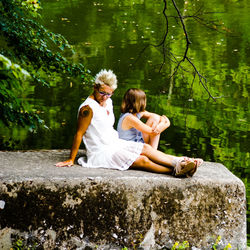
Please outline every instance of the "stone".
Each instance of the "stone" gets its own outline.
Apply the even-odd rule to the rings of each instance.
[[[35,245],[41,248],[48,249],[120,249],[124,247],[142,249],[169,249],[177,242],[188,241],[192,249],[211,249],[217,238],[221,237],[218,249],[223,249],[229,242],[233,249],[246,249],[246,202],[245,187],[242,181],[221,164],[206,161],[192,178],[176,178],[166,175],[133,170],[124,171],[101,169],[84,168],[78,165],[60,168],[54,167],[56,162],[66,160],[69,154],[69,150],[42,150],[34,151],[0,152],[0,199],[1,203],[0,212],[0,249],[9,249],[17,239],[22,239],[23,243],[31,247]]]

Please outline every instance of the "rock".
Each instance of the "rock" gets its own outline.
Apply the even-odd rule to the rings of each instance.
[[[24,244],[28,246],[36,245],[48,249],[93,249],[120,249],[124,247],[130,248],[151,249],[171,248],[176,241],[182,242],[187,240],[194,249],[209,249],[220,235],[221,236],[220,247],[225,247],[229,242],[233,249],[246,249],[246,208],[245,187],[241,180],[235,176],[222,164],[206,162],[201,166],[192,178],[183,179],[165,175],[133,170],[124,171],[101,169],[89,169],[76,165],[72,167],[58,168],[53,165],[57,162],[65,160],[69,154],[69,150],[42,150],[44,151],[6,152],[0,152],[1,163],[0,168],[0,200],[3,205],[0,209],[0,249],[9,249],[15,240],[22,238]]]

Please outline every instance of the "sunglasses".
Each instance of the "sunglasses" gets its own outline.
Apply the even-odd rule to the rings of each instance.
[[[98,92],[101,96],[105,96],[110,97],[114,94],[112,92],[112,94],[101,91],[98,90]]]

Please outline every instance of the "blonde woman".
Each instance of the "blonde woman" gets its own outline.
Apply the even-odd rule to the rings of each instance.
[[[126,170],[135,168],[156,173],[171,174],[177,177],[182,176],[192,176],[198,167],[194,159],[169,155],[155,149],[148,144],[120,139],[117,132],[113,127],[115,121],[111,97],[117,87],[117,79],[115,74],[110,70],[101,70],[96,76],[92,94],[80,105],[78,113],[77,130],[73,142],[70,155],[68,160],[55,164],[59,167],[68,166],[73,166],[82,139],[87,149],[87,161],[85,166],[95,168],[99,167],[104,168],[123,170]]]

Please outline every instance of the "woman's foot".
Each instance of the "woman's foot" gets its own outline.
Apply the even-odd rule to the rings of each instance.
[[[199,158],[195,158],[193,159],[195,163],[195,166],[193,170],[192,169],[189,173],[188,172],[186,176],[188,177],[192,177],[197,170],[199,166],[203,164],[203,159]]]
[[[178,177],[189,177],[191,174],[191,176],[196,172],[197,168],[197,162],[194,161],[194,159],[192,159],[185,157],[179,157],[175,159],[174,165],[173,176]]]
[[[194,158],[193,160],[196,162],[197,166],[198,167],[202,165],[203,163],[203,159],[199,158]]]

